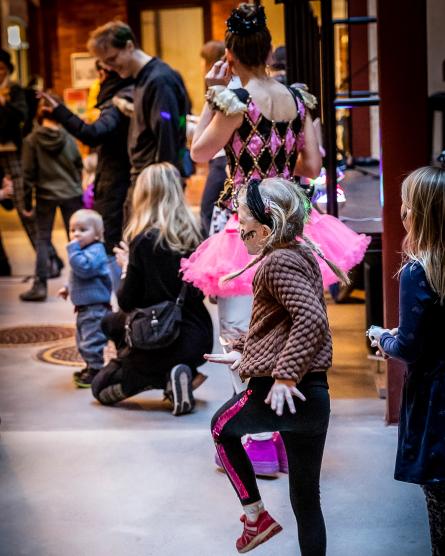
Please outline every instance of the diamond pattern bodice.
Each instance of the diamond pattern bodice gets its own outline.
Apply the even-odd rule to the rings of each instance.
[[[263,115],[245,89],[237,89],[233,91],[247,107],[241,126],[235,131],[225,148],[229,167],[229,177],[222,201],[229,204],[231,198],[244,183],[252,178],[262,179],[279,175],[288,179],[292,177],[298,154],[304,144],[303,127],[305,107],[297,91],[289,89],[294,97],[297,105],[297,117],[290,121],[276,121],[270,120]]]

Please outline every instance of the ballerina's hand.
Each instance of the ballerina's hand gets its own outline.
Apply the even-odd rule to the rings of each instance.
[[[297,389],[293,380],[276,379],[269,392],[265,400],[265,403],[270,404],[272,410],[275,411],[278,416],[282,416],[285,402],[287,403],[290,412],[294,414],[296,410],[293,398],[294,395],[303,401],[306,401],[305,396]]]
[[[216,363],[224,364],[229,365],[232,370],[236,370],[239,366],[241,361],[242,354],[237,351],[233,350],[229,353],[217,354],[204,354],[204,358],[208,361]]]
[[[206,75],[205,80],[207,88],[214,85],[220,85],[227,86],[231,79],[231,73],[230,68],[228,62],[224,61],[217,61]]]

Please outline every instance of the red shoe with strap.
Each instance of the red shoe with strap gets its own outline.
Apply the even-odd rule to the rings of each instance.
[[[242,535],[236,540],[236,547],[239,553],[245,553],[265,542],[277,534],[282,531],[282,527],[271,517],[267,511],[260,512],[260,514],[256,522],[253,524],[247,521],[247,517],[245,514],[241,516],[240,521],[244,523],[244,529]]]

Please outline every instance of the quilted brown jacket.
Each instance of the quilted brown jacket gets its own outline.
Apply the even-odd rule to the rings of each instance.
[[[232,346],[234,350],[242,352],[242,356],[239,372],[241,378],[268,376],[284,379],[293,379],[298,383],[307,372],[326,370],[332,365],[332,340],[328,322],[323,292],[322,279],[318,263],[308,248],[297,243],[291,248],[276,249],[262,261],[253,280],[254,298],[252,315],[247,335],[234,342]]]

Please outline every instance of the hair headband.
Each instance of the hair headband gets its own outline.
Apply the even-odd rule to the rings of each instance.
[[[272,229],[273,227],[273,222],[270,216],[270,208],[264,203],[259,190],[259,185],[262,181],[258,179],[251,179],[248,183],[246,193],[246,200],[248,208],[255,219],[262,224],[266,225]]]
[[[228,31],[236,35],[244,36],[249,35],[266,28],[266,18],[264,8],[263,6],[258,6],[255,13],[254,12],[250,18],[246,18],[244,14],[237,9],[234,9],[226,22]]]

